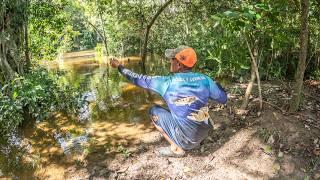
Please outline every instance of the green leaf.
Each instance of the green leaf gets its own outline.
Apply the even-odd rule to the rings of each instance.
[[[231,12],[233,11],[225,11],[223,14],[227,16],[233,13]]]
[[[263,148],[265,153],[270,154],[272,154],[272,147],[268,145]]]
[[[243,16],[251,20],[253,20],[256,16],[254,14],[248,13],[243,13]]]
[[[249,13],[253,15],[257,14],[256,13],[255,11],[249,10]]]
[[[221,21],[221,17],[217,16],[218,15],[215,15],[211,16],[213,20],[220,21]]]
[[[18,95],[18,92],[16,91],[14,91],[13,95],[12,99],[13,97],[13,100],[17,100],[16,99]]]
[[[217,22],[216,22],[213,27],[214,28],[215,28],[221,23]]]
[[[237,14],[239,13],[230,11],[226,11],[223,13],[225,16],[232,17],[236,17],[239,15]]]
[[[256,14],[256,18],[259,19],[261,19],[261,15],[260,14]]]
[[[246,69],[246,70],[250,69],[250,67],[242,64],[240,66],[241,69]]]

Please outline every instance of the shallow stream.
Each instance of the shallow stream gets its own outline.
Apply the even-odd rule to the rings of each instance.
[[[8,142],[2,142],[0,150],[0,177],[10,177],[26,179],[29,177],[43,177],[48,176],[48,173],[53,175],[61,173],[68,167],[74,164],[84,165],[82,163],[90,164],[98,160],[105,159],[117,153],[127,154],[126,148],[141,143],[142,138],[154,130],[150,123],[147,113],[151,105],[155,103],[159,104],[163,104],[161,98],[154,94],[130,84],[127,80],[118,73],[117,69],[110,69],[106,62],[106,58],[96,56],[94,51],[83,51],[79,52],[67,53],[55,61],[43,64],[51,71],[61,70],[65,72],[62,79],[66,83],[77,88],[83,92],[83,101],[82,106],[77,117],[73,117],[59,113],[54,114],[52,119],[47,120],[40,122],[29,122],[24,124],[22,128],[12,133]],[[168,63],[163,59],[156,55],[152,55],[147,58],[146,65],[146,71],[151,75],[155,74],[159,75],[168,73]],[[127,67],[137,72],[141,72],[140,60],[139,57],[126,57],[121,59],[122,63]]]

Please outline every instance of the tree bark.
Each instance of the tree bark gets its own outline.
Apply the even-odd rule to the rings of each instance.
[[[102,26],[103,36],[103,40],[106,52],[106,53],[107,60],[109,55],[108,51],[108,47],[106,34],[105,27],[103,26],[105,26],[103,18],[101,12],[99,14]]]
[[[139,48],[139,54],[142,58],[143,41],[143,39],[144,21],[145,21],[144,14],[142,14],[142,1],[140,0],[139,3],[139,9],[140,19],[139,17],[140,23],[140,27],[139,38],[140,36],[139,46],[140,50]]]
[[[257,45],[257,39],[253,48],[253,51],[250,45],[246,36],[245,34],[244,38],[250,55],[251,63],[251,78],[248,85],[245,93],[245,97],[242,104],[240,108],[241,112],[240,110],[239,114],[242,114],[246,109],[248,105],[250,96],[252,91],[254,81],[255,81],[256,78],[257,80],[259,95],[259,110],[261,113],[263,103],[262,101],[262,97],[260,77],[258,69],[257,60],[258,55],[258,51],[256,47]]]
[[[15,72],[10,65],[7,60],[7,50],[5,42],[0,42],[0,61],[1,67],[3,70],[5,76],[5,80],[8,81],[13,79],[15,75]]]
[[[251,64],[251,78],[246,89],[245,96],[245,97],[240,108],[241,110],[245,110],[247,108],[249,101],[250,96],[252,91],[253,85],[256,78],[256,74],[254,70],[253,64]]]
[[[248,48],[251,59],[253,71],[255,72],[256,77],[258,86],[259,98],[259,111],[261,112],[263,104],[262,99],[262,94],[260,78],[257,62],[258,52],[257,53],[257,49],[255,46],[253,52],[252,51],[249,43],[246,37],[245,36],[246,45],[247,43],[247,48]],[[257,39],[255,45],[256,47],[257,45]]]
[[[29,39],[28,34],[28,16],[26,13],[25,17],[26,15],[26,20],[24,26],[24,40],[25,46],[24,51],[25,55],[26,67],[26,72],[29,72],[31,65],[31,63],[29,53],[29,44],[28,37]]]
[[[144,40],[143,46],[142,57],[142,68],[145,69],[145,62],[147,54],[147,46],[150,30],[152,26],[158,17],[164,10],[169,4],[173,2],[173,0],[168,0],[165,4],[164,3],[153,17],[152,19],[147,26],[146,29]]]
[[[294,112],[298,110],[300,102],[300,98],[303,84],[304,74],[306,66],[306,62],[308,45],[308,20],[309,4],[309,0],[301,0],[301,15],[300,22],[301,20],[300,39],[300,47],[299,60],[297,70],[295,76],[295,81],[292,98],[290,103],[290,107],[289,112]]]

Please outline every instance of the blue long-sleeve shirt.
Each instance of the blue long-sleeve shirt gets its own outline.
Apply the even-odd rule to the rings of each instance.
[[[119,66],[120,73],[126,77],[130,81],[136,85],[153,91],[161,95],[166,102],[173,118],[174,118],[184,134],[190,142],[200,143],[205,137],[210,126],[208,121],[209,115],[208,101],[211,99],[224,104],[227,102],[227,95],[223,88],[209,77],[203,74],[191,72],[177,73],[167,76],[148,76],[135,73],[130,70],[123,67],[124,66]]]

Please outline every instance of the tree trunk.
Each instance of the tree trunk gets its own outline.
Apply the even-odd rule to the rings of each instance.
[[[254,66],[251,66],[253,69],[255,73],[257,81],[258,86],[259,98],[259,111],[261,112],[263,104],[262,99],[261,85],[259,72],[258,69],[257,61],[258,53],[256,46],[258,46],[257,40],[256,39],[254,50],[253,48],[253,53],[252,51],[249,43],[246,37],[245,36],[247,46],[248,48],[251,59],[252,65]]]
[[[15,72],[10,65],[7,60],[7,49],[5,43],[6,42],[0,42],[0,62],[1,66],[0,66],[3,70],[3,72],[5,76],[5,80],[8,81],[12,80],[14,78],[15,74]]]
[[[140,11],[139,9],[140,13],[140,29],[139,38],[140,36],[139,46],[140,50],[139,48],[139,54],[141,57],[143,53],[142,51],[143,47],[142,49],[143,45],[143,35],[144,19],[144,15],[142,14],[141,7],[142,6],[140,3]],[[141,4],[141,1],[140,2]]]
[[[142,68],[145,69],[145,62],[147,54],[147,46],[150,30],[152,26],[158,17],[164,10],[169,4],[173,2],[173,0],[168,0],[165,4],[164,3],[153,17],[149,24],[147,25],[144,39],[142,55]]]
[[[25,55],[26,67],[26,72],[29,72],[31,65],[29,53],[29,49],[28,36],[28,18],[26,18],[26,21],[24,27],[24,38],[25,46],[24,51]]]
[[[243,38],[245,38],[246,44],[250,55],[251,63],[251,78],[248,85],[246,90],[245,97],[242,104],[240,108],[241,111],[238,113],[242,114],[244,112],[248,105],[250,96],[252,91],[254,81],[255,81],[256,78],[257,80],[259,95],[259,110],[261,113],[262,107],[262,95],[261,88],[260,77],[258,69],[257,61],[258,53],[256,46],[257,46],[257,40],[253,49],[253,51],[248,41],[246,36]]]
[[[107,39],[105,35],[105,31],[104,30],[102,34],[99,29],[93,24],[88,20],[85,21],[89,24],[89,25],[93,27],[93,28],[100,37],[102,40],[105,47],[106,53],[108,55],[107,43]]]
[[[289,112],[294,112],[298,110],[300,102],[300,98],[303,84],[304,74],[306,66],[305,67],[307,55],[308,35],[308,20],[309,4],[309,0],[301,0],[301,15],[300,22],[301,20],[300,40],[300,47],[299,60],[297,70],[295,76],[295,81],[292,98],[290,103],[290,107]]]
[[[108,54],[108,47],[106,34],[105,27],[103,26],[105,26],[103,18],[101,13],[100,11],[99,15],[102,26],[103,36],[103,40],[106,52],[106,56],[108,61],[109,52]]]
[[[251,78],[246,89],[245,96],[245,97],[240,108],[241,110],[245,110],[247,108],[249,101],[250,96],[252,91],[253,85],[256,78],[256,74],[254,70],[253,64],[251,64]]]
[[[107,73],[108,77],[110,73],[109,69],[108,56],[109,56],[108,49],[107,39],[104,28],[104,25],[101,14],[100,13],[100,17],[102,22],[103,30],[103,32],[99,32],[101,31],[93,24],[88,20],[86,18],[86,22],[92,27],[93,27],[93,28],[100,37],[102,40],[105,48],[107,61]]]

